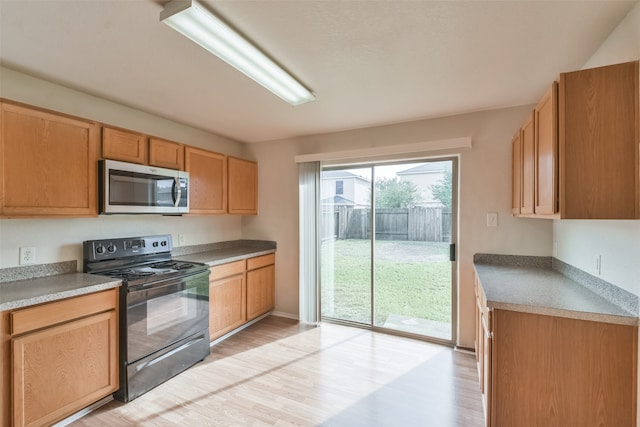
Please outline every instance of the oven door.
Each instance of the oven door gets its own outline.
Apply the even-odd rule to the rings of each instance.
[[[128,289],[127,295],[126,324],[126,363],[130,364],[144,357],[167,347],[189,336],[208,330],[209,314],[209,270],[187,276],[149,283]]]

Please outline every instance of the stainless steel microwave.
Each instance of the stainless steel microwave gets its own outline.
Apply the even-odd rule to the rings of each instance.
[[[181,214],[189,212],[189,199],[188,195],[189,183],[189,176],[188,172],[110,160],[100,160],[98,165],[99,175],[99,202],[100,214]]]

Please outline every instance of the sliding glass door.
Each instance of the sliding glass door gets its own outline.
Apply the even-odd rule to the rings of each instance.
[[[455,183],[456,159],[380,165],[355,168],[326,168],[321,172],[321,258],[321,315],[323,319],[346,322],[449,342],[453,341],[454,270],[450,255],[450,246],[455,236]]]
[[[370,230],[372,182],[371,167],[354,169],[323,170],[321,174],[320,216],[321,230],[320,236],[321,316],[351,322],[369,325],[371,321],[372,293],[372,243]]]

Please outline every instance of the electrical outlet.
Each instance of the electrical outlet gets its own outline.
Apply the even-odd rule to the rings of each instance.
[[[28,265],[35,264],[36,260],[36,254],[35,247],[20,247],[19,252],[19,265]]]
[[[488,212],[486,217],[487,227],[497,227],[498,225],[498,213],[496,212]]]
[[[184,234],[178,234],[178,245],[180,246],[184,246],[186,243],[186,238]]]

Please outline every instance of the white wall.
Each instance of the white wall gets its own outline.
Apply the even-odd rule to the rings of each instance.
[[[548,220],[530,220],[511,217],[511,137],[533,107],[529,106],[428,120],[251,145],[250,149],[260,165],[260,212],[257,218],[243,218],[243,238],[266,238],[278,241],[276,310],[294,315],[298,314],[298,200],[297,167],[293,160],[295,155],[338,151],[346,149],[364,149],[376,146],[403,144],[468,136],[472,136],[473,148],[460,153],[459,314],[459,345],[472,348],[474,336],[474,300],[472,259],[474,253],[481,252],[551,256],[552,223]],[[486,212],[499,212],[499,227],[486,228]]]
[[[278,142],[262,143],[251,145],[253,157],[259,162],[259,206],[258,215],[254,217],[242,217],[243,238],[277,241],[276,270],[276,299],[275,310],[279,313],[297,318],[298,313],[299,295],[298,288],[299,284],[298,267],[298,171],[294,159],[298,148],[294,141],[282,141]]]
[[[595,255],[602,255],[602,272],[600,277],[635,294],[640,296],[640,221],[564,221],[554,221],[553,233],[558,249],[557,258],[589,273],[595,274],[593,268]],[[640,2],[629,13],[583,67],[588,68],[636,60],[640,59]]]
[[[241,238],[241,218],[234,216],[202,216],[164,217],[156,215],[119,215],[74,219],[0,219],[0,268],[18,266],[19,247],[36,247],[36,260],[37,264],[76,260],[80,269],[82,257],[82,241],[110,237],[127,237],[150,234],[174,234],[174,243],[177,243],[177,234],[184,234],[187,245],[207,243]],[[5,68],[0,68],[0,97],[157,136],[216,151],[226,154],[244,156],[244,145],[229,139],[186,126],[115,103],[48,82]]]

